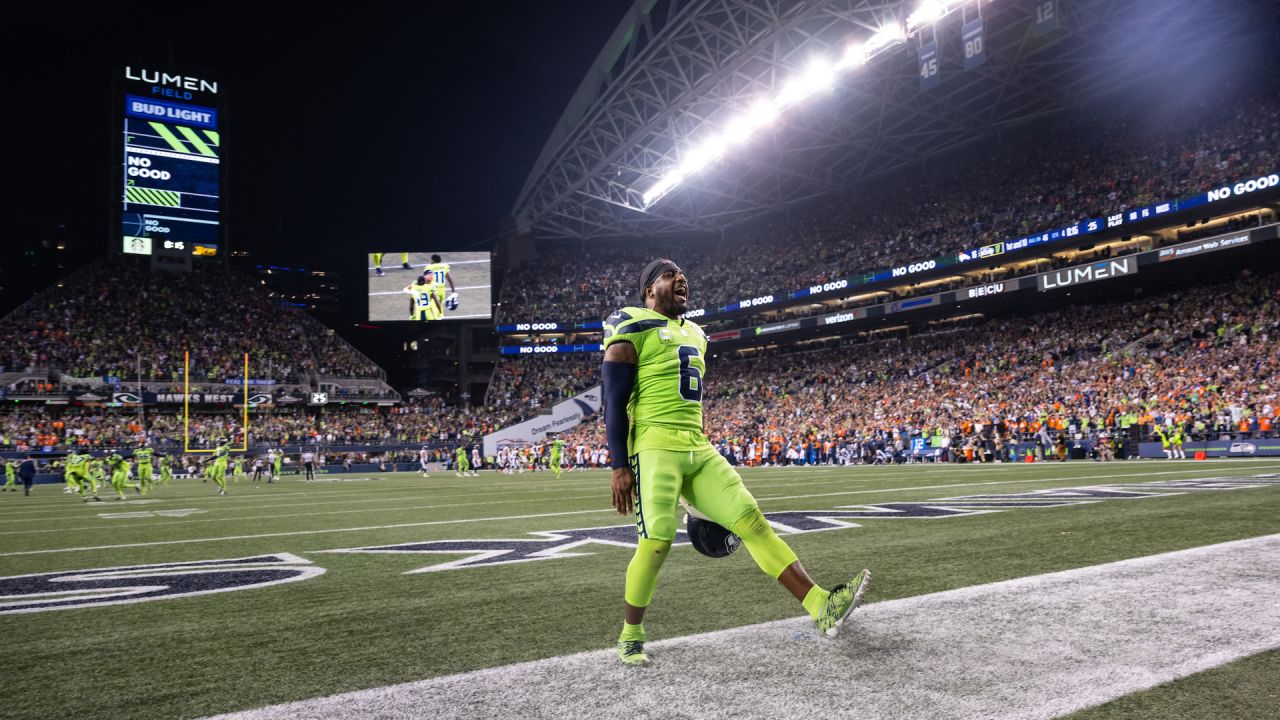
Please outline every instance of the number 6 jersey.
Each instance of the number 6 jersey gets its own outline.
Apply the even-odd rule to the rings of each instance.
[[[616,312],[604,321],[604,345],[606,349],[615,342],[630,342],[637,350],[637,381],[627,407],[631,425],[629,450],[632,454],[651,448],[682,450],[702,448],[709,444],[703,432],[702,403],[707,338],[699,325],[684,319],[672,319],[647,308],[627,307]]]

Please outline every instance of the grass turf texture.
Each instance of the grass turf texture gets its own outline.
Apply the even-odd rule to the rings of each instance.
[[[80,503],[53,486],[39,486],[34,496],[0,495],[0,576],[129,565],[219,559],[289,551],[328,570],[314,579],[274,587],[107,607],[0,616],[0,663],[25,669],[26,682],[0,685],[0,704],[8,717],[187,718],[611,646],[619,627],[623,573],[631,550],[598,545],[578,549],[592,556],[406,575],[406,571],[455,559],[456,555],[327,554],[316,551],[369,545],[470,538],[522,538],[525,533],[628,523],[609,511],[607,473],[570,473],[557,482],[547,473],[469,478],[389,475],[368,482],[304,484],[293,479],[257,489],[241,481],[226,498],[212,497],[212,485],[186,480],[155,493],[156,504]],[[1280,486],[1036,509],[927,520],[860,519],[861,527],[786,537],[818,581],[829,586],[867,564],[876,575],[869,602],[914,595],[1280,532]],[[1212,462],[746,470],[744,478],[766,512],[1094,485],[1277,472],[1280,462]],[[646,626],[654,639],[797,616],[801,610],[786,593],[761,575],[744,551],[724,561],[708,560],[683,547],[667,562]],[[1089,718],[1155,716],[1174,707],[1201,709],[1203,716],[1245,706],[1261,716],[1280,716],[1280,699],[1256,690],[1280,668],[1280,655],[1274,651],[1114,702],[1082,714]],[[202,509],[188,517],[101,518],[99,513]],[[110,545],[134,547],[11,554]]]

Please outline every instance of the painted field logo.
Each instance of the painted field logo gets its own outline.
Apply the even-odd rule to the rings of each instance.
[[[861,527],[857,520],[912,519],[916,520],[971,516],[1018,509],[1062,507],[1108,501],[1163,497],[1187,492],[1254,488],[1280,484],[1280,476],[1262,475],[1251,478],[1210,478],[1039,490],[1024,493],[974,495],[915,502],[900,502],[846,506],[825,510],[765,512],[767,521],[781,536]],[[635,525],[623,525],[528,533],[527,537],[511,539],[444,540],[327,550],[321,552],[344,553],[466,555],[461,558],[408,571],[404,574],[434,572],[473,567],[542,561],[591,555],[586,546],[599,545],[632,548],[636,546]],[[675,545],[690,545],[683,529],[678,529]]]
[[[36,612],[133,603],[257,588],[308,579],[324,573],[325,569],[311,564],[308,560],[286,553],[252,557],[179,563],[106,568],[5,577],[0,577],[0,614]]]

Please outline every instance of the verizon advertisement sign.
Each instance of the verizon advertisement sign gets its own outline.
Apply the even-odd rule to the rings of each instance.
[[[1097,262],[1089,265],[1079,266],[1048,272],[1037,276],[1038,288],[1041,292],[1076,286],[1100,280],[1131,275],[1138,272],[1137,256]]]

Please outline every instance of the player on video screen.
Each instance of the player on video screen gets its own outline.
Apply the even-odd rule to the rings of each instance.
[[[381,267],[383,257],[386,253],[378,252],[371,253],[373,259],[375,272],[376,276],[384,276],[385,274]],[[409,261],[409,252],[402,252],[402,268],[407,269],[413,269]]]
[[[424,321],[437,320],[443,318],[443,301],[435,291],[436,283],[433,275],[428,272],[416,278],[414,282],[404,288],[403,292],[411,295],[410,320],[417,321]]]
[[[434,253],[431,257],[431,263],[426,266],[424,274],[433,276],[434,284],[434,291],[442,308],[449,306],[450,311],[456,309],[456,287],[450,271],[449,264],[442,262],[441,256]],[[450,298],[446,299],[446,282],[448,286],[447,292],[451,294]]]

